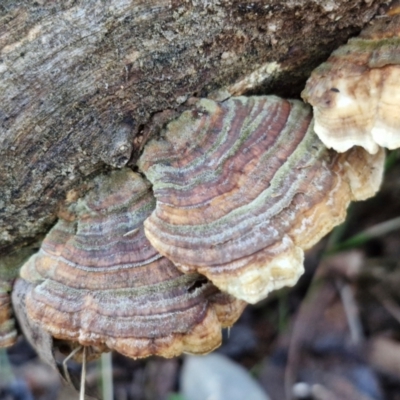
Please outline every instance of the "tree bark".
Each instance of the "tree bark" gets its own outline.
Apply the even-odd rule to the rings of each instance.
[[[119,168],[137,156],[141,135],[157,112],[178,109],[191,96],[221,98],[230,94],[257,93],[298,96],[310,71],[328,56],[330,52],[356,33],[378,12],[381,0],[262,0],[256,1],[218,0],[145,0],[27,1],[1,0],[0,8],[0,257],[13,253],[18,248],[35,240],[55,222],[58,204],[77,187],[106,168]],[[8,260],[5,268],[11,272]]]

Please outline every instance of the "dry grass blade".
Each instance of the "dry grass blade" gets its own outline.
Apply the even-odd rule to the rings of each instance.
[[[86,347],[84,346],[83,345],[82,362],[81,381],[80,388],[80,395],[79,400],[84,400],[85,398],[85,391],[86,371]]]
[[[71,386],[72,387],[74,387],[68,369],[68,364],[67,366],[68,361],[74,357],[82,348],[82,346],[80,346],[76,348],[63,360],[63,364],[62,362],[64,376],[66,380]]]
[[[350,333],[352,343],[356,345],[361,343],[363,336],[363,331],[361,322],[359,316],[359,312],[357,304],[355,300],[354,295],[352,288],[349,284],[343,282],[338,279],[336,281],[336,286],[340,295],[343,306],[347,320],[348,325]]]
[[[107,353],[103,353],[101,357],[101,372],[102,388],[103,400],[113,400],[113,377],[112,370],[113,372],[112,361],[112,353],[111,352]]]
[[[333,246],[328,250],[328,254],[336,253],[340,251],[357,247],[362,245],[371,239],[381,237],[389,233],[400,229],[400,217],[396,217],[387,221],[377,224],[367,229],[360,233],[355,235],[344,241]]]

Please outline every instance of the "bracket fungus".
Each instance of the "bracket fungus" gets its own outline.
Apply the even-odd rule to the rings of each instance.
[[[314,133],[311,108],[300,101],[281,99],[275,96],[255,97],[234,97],[220,103],[207,99],[200,100],[165,127],[158,138],[147,143],[137,165],[150,181],[126,168],[96,177],[83,197],[68,203],[60,213],[60,219],[47,235],[40,248],[22,267],[15,307],[25,320],[20,325],[43,331],[45,347],[50,343],[46,335],[66,341],[70,348],[89,347],[91,357],[112,349],[133,358],[155,355],[170,357],[183,353],[208,353],[221,343],[221,328],[231,326],[241,314],[246,302],[255,303],[275,289],[295,284],[303,271],[303,253],[336,225],[343,221],[350,201],[368,198],[378,190],[383,170],[384,150],[371,154],[358,147],[342,154],[327,149]],[[7,314],[9,305],[0,293],[0,312]]]
[[[254,303],[266,297],[270,291],[296,283],[303,270],[303,251],[309,248],[334,227],[343,221],[350,201],[368,198],[378,190],[382,176],[384,152],[371,155],[359,147],[345,154],[339,154],[326,148],[314,133],[311,108],[300,101],[282,99],[272,96],[230,98],[221,104],[204,98],[177,119],[169,123],[159,139],[154,139],[147,144],[138,165],[153,185],[153,191],[157,201],[155,210],[145,222],[145,232],[152,245],[185,273],[201,273],[211,280],[218,288],[250,303]]]
[[[14,321],[12,317],[11,302],[10,294],[11,290],[11,283],[5,280],[4,281],[0,280],[0,347],[7,347],[11,345],[15,342],[17,335],[17,331],[15,330],[15,326]]]
[[[313,105],[315,120],[315,130],[325,145],[342,153],[355,145],[361,146],[371,153],[376,153],[380,146],[391,149],[400,148],[400,14],[390,19],[388,17],[377,19],[357,37],[349,40],[347,44],[334,51],[328,60],[313,71],[302,94],[303,99]]]
[[[221,327],[231,326],[239,316],[245,306],[244,302],[222,293],[208,280],[195,273],[184,275],[169,260],[159,254],[150,244],[144,235],[143,221],[152,211],[155,205],[149,183],[128,168],[95,178],[91,189],[79,200],[71,204],[43,241],[40,251],[30,258],[21,269],[21,277],[30,284],[26,294],[26,314],[54,337],[103,351],[113,349],[125,355],[135,358],[156,355],[171,357],[183,352],[196,353],[207,353],[221,343]]]

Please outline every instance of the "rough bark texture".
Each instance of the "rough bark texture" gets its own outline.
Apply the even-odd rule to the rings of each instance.
[[[236,95],[246,91],[298,96],[308,74],[334,49],[360,30],[378,11],[383,2],[376,0],[311,0],[209,1],[203,0],[181,1],[176,0],[48,1],[28,1],[2,0],[0,4],[0,257],[32,241],[48,229],[55,220],[58,205],[68,191],[77,187],[85,180],[109,167],[122,167],[138,150],[139,136],[154,115],[162,110],[175,109],[190,96],[205,96],[222,89]]]

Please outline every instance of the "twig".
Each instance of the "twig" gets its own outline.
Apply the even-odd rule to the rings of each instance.
[[[390,296],[380,290],[376,288],[370,290],[381,303],[383,306],[388,312],[394,318],[400,323],[400,309],[396,303],[392,300]]]

